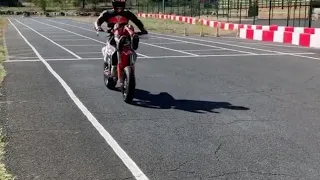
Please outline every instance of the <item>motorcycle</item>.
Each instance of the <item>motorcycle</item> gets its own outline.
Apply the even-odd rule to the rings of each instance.
[[[120,80],[120,86],[119,88],[123,96],[123,100],[127,103],[131,103],[134,97],[135,89],[136,85],[135,72],[135,63],[137,59],[138,55],[135,51],[138,48],[139,38],[142,34],[140,32],[136,33],[133,26],[129,24],[115,24],[114,28],[107,31],[111,34],[107,37],[113,36],[113,40],[111,42],[116,46],[112,46],[108,40],[106,46],[102,48],[102,52],[104,59],[104,83],[107,88],[112,90],[116,89],[117,81]],[[112,64],[117,64],[115,71],[116,76],[112,76]],[[118,60],[115,63],[113,59]],[[100,32],[97,32],[98,37]]]

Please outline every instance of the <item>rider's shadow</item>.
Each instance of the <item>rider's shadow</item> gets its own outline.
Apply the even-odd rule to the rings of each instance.
[[[152,94],[149,92],[144,90],[136,89],[135,98],[134,102],[133,100],[133,105],[149,108],[162,109],[177,109],[190,112],[197,113],[205,113],[202,111],[214,113],[220,113],[213,110],[222,108],[226,109],[239,110],[249,110],[249,108],[240,106],[235,106],[227,102],[214,102],[210,101],[188,100],[183,100],[185,99],[178,100],[173,97],[169,94],[165,92],[162,92],[158,94]]]

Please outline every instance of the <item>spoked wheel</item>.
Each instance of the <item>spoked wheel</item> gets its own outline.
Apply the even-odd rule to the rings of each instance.
[[[126,103],[131,103],[134,97],[136,81],[135,83],[135,77],[132,71],[131,70],[130,66],[128,66],[124,68],[123,80],[123,84],[121,88],[121,93],[122,91],[123,98]]]

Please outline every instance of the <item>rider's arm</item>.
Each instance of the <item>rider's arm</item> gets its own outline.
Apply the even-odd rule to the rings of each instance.
[[[130,20],[136,25],[137,25],[138,28],[142,31],[146,31],[142,22],[138,19],[136,15],[129,11],[127,11],[129,19]]]
[[[101,26],[105,21],[108,14],[108,11],[106,10],[102,12],[97,19],[94,24],[95,29],[97,30],[102,29]]]

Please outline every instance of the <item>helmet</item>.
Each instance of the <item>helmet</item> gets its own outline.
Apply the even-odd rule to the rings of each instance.
[[[123,11],[125,7],[126,3],[126,0],[112,0],[112,5],[114,10],[120,12],[118,11]]]

